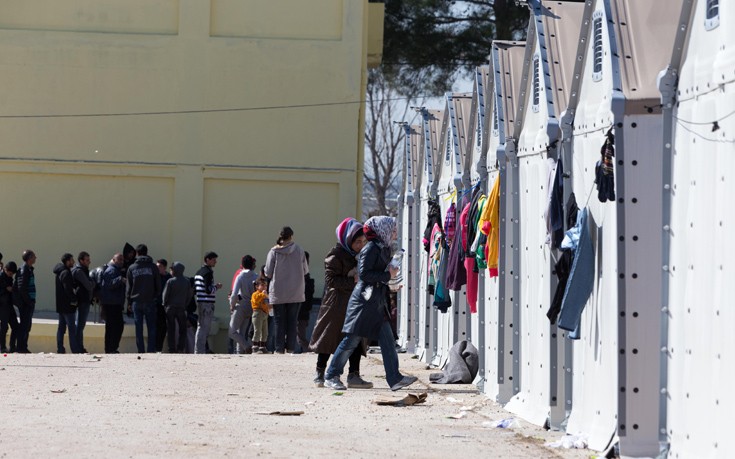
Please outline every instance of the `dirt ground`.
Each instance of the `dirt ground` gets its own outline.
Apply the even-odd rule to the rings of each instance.
[[[544,442],[553,441],[563,436],[519,421],[509,429],[490,427],[490,422],[513,417],[470,385],[428,385],[430,370],[408,354],[401,354],[401,371],[421,378],[409,390],[389,391],[378,354],[363,360],[362,375],[376,384],[374,390],[345,390],[341,396],[329,389],[313,387],[311,381],[316,355],[203,355],[133,354],[103,355],[9,354],[0,358],[0,380],[2,387],[0,457],[182,457],[188,455],[199,457],[379,457],[588,458],[595,455],[589,450],[563,450],[544,447]],[[405,396],[408,392],[428,392],[426,403],[407,407],[378,406],[372,402],[379,397]],[[262,414],[277,411],[304,411],[300,416],[284,416]]]

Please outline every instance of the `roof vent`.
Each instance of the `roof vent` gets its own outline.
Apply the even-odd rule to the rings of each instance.
[[[719,0],[707,0],[705,8],[706,8],[705,29],[707,30],[711,30],[715,28],[719,25]]]
[[[603,60],[603,43],[602,36],[603,38],[602,23],[602,12],[598,10],[593,17],[593,70],[592,77],[593,81],[598,81],[602,80]]]

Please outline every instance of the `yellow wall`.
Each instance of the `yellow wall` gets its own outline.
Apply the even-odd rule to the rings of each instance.
[[[183,261],[190,276],[200,266],[202,253],[213,249],[221,255],[214,278],[227,284],[242,255],[249,252],[262,264],[282,225],[292,225],[298,242],[312,254],[312,267],[319,296],[323,283],[323,256],[334,242],[334,227],[344,216],[358,214],[364,104],[354,102],[363,99],[368,53],[374,66],[382,45],[382,5],[353,0],[0,0],[0,183],[7,197],[0,200],[4,261],[19,260],[22,249],[31,248],[39,254],[36,272],[40,309],[53,310],[52,267],[63,252],[90,251],[94,266],[107,261],[126,242],[148,244],[151,256]],[[226,319],[225,294],[220,294],[218,316]],[[222,109],[236,110],[204,113],[153,113]],[[45,115],[127,114],[122,116],[49,116]]]

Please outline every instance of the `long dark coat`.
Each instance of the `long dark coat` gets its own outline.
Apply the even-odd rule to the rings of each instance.
[[[344,326],[342,330],[345,333],[351,333],[371,340],[376,339],[383,324],[390,316],[387,302],[388,294],[388,287],[386,283],[390,280],[390,274],[386,269],[391,257],[389,248],[374,241],[370,241],[363,249],[358,256],[358,268],[359,280],[350,297]],[[371,288],[372,292],[368,294]]]
[[[325,291],[318,315],[311,337],[309,349],[318,353],[333,354],[341,341],[343,336],[342,330],[350,296],[356,284],[353,276],[347,275],[351,270],[357,267],[357,260],[339,244],[329,251],[325,259]],[[368,346],[363,345],[362,352],[364,356]]]

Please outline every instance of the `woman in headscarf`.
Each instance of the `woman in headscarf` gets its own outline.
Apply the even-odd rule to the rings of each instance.
[[[362,223],[353,218],[349,217],[342,221],[336,229],[337,243],[328,253],[325,258],[325,291],[318,317],[311,336],[310,350],[318,353],[314,383],[318,387],[324,387],[324,375],[330,355],[334,353],[343,337],[342,329],[344,325],[348,302],[351,294],[357,282],[357,255],[367,242],[364,235]],[[373,384],[360,378],[360,363],[362,356],[367,354],[367,342],[358,344],[349,357],[349,371],[346,385],[350,388],[372,388]]]
[[[394,218],[386,216],[372,217],[366,221],[363,229],[368,242],[358,256],[358,281],[350,296],[344,325],[342,331],[345,335],[338,347],[325,374],[324,386],[337,390],[347,389],[340,380],[345,364],[354,350],[364,338],[378,340],[380,347],[388,385],[394,391],[408,386],[417,380],[416,376],[402,376],[399,370],[399,363],[392,329],[390,323],[390,311],[387,301],[388,281],[397,275],[398,268],[388,265],[391,259],[390,244],[396,237],[396,224]]]
[[[296,345],[297,321],[299,307],[305,301],[305,275],[309,272],[307,263],[303,249],[292,240],[294,233],[290,227],[283,227],[277,240],[277,244],[269,251],[264,269],[265,276],[270,279],[269,288],[269,301],[274,311],[274,341],[275,353],[283,354],[287,348],[293,353]]]

